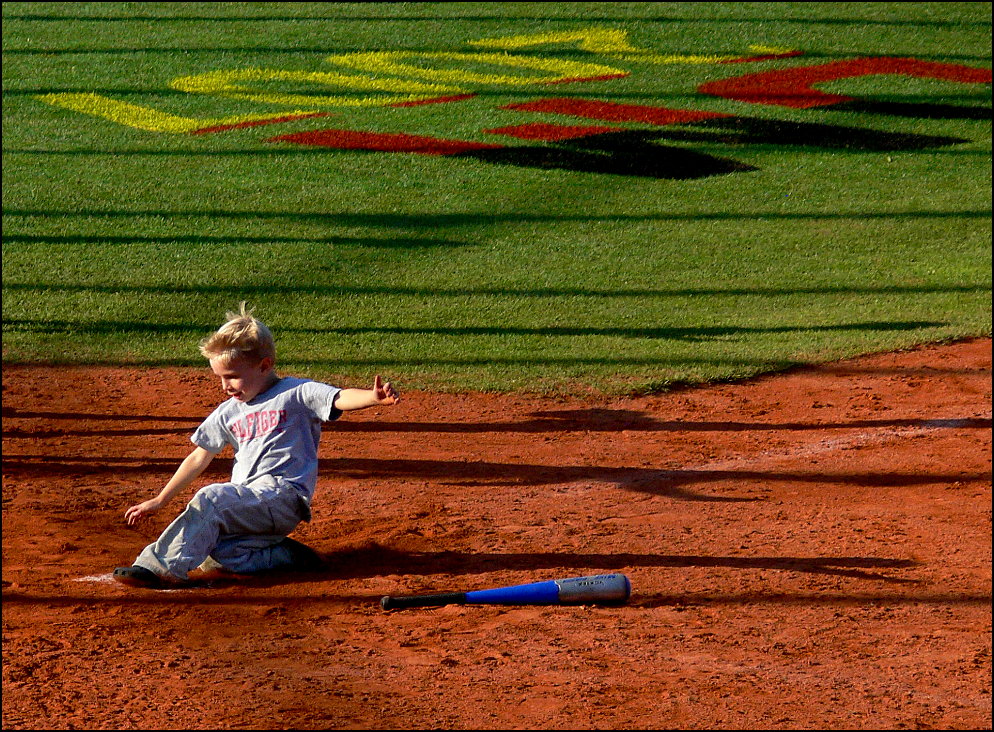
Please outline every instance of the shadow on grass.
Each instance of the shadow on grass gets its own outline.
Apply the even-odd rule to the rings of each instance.
[[[420,14],[358,12],[352,8],[343,8],[340,13],[299,14],[295,13],[278,14],[238,10],[230,15],[218,12],[207,6],[201,15],[179,12],[171,14],[132,12],[117,14],[110,12],[83,13],[69,12],[15,12],[14,8],[2,15],[5,20],[44,22],[77,22],[141,24],[152,22],[177,22],[214,24],[254,22],[304,24],[312,22],[360,23],[429,22],[464,21],[506,23],[511,20],[526,22],[546,21],[621,22],[647,22],[678,25],[683,24],[720,26],[747,23],[767,24],[865,26],[990,30],[990,21],[927,18],[900,19],[859,16],[811,17],[792,17],[783,13],[767,16],[752,15],[747,12],[720,17],[702,17],[694,10],[682,15],[656,13],[657,7],[647,4],[645,13],[639,12],[640,7],[620,9],[616,14],[599,15],[585,12],[578,18],[575,11],[567,7],[561,13],[549,12],[557,6],[542,5],[540,12],[535,4],[520,16],[477,12],[468,6],[440,14],[427,7],[428,12]],[[365,11],[380,10],[375,3],[362,6]],[[335,3],[322,5],[322,10],[336,10]],[[245,49],[254,52],[267,49],[253,46]],[[435,51],[438,47],[432,46],[425,50]]]
[[[991,293],[991,284],[831,286],[795,287],[663,288],[609,289],[583,288],[469,288],[351,285],[347,286],[329,285],[290,284],[213,286],[133,285],[92,285],[53,283],[11,283],[3,283],[4,292],[56,292],[110,294],[134,293],[157,294],[214,294],[234,297],[309,294],[337,297],[355,295],[382,295],[426,298],[443,297],[558,298],[588,297],[595,298],[733,297],[783,297],[796,295],[868,294],[873,295]],[[60,327],[91,327],[103,329],[118,323],[139,328],[174,330],[214,330],[216,323],[196,323],[164,324],[130,321],[98,321],[90,323],[43,319],[5,319],[4,324],[20,324],[29,328]],[[274,327],[284,328],[274,321]]]
[[[735,326],[657,327],[572,327],[558,326],[536,327],[512,326],[454,326],[444,327],[370,326],[311,328],[279,326],[280,333],[354,336],[375,334],[382,335],[489,336],[611,337],[651,339],[705,340],[743,335],[808,332],[883,332],[906,331],[944,327],[949,323],[937,321],[871,321],[822,325]],[[151,323],[144,321],[101,321],[88,323],[79,321],[24,319],[10,318],[3,321],[5,330],[42,333],[69,333],[91,335],[129,333],[150,334],[154,333],[202,335],[212,330],[213,326],[188,323]]]
[[[489,225],[499,223],[643,222],[762,221],[795,221],[812,220],[864,222],[873,220],[900,221],[959,219],[991,219],[991,209],[966,209],[958,211],[861,211],[847,212],[829,211],[795,212],[785,213],[781,211],[657,213],[637,214],[563,214],[499,213],[406,214],[331,212],[271,212],[247,210],[227,210],[211,209],[182,211],[151,209],[137,211],[117,209],[50,209],[4,208],[4,217],[43,217],[133,219],[151,218],[169,221],[197,218],[262,221],[319,222],[329,224],[383,228],[398,227],[428,230],[434,227]]]
[[[364,237],[287,237],[278,235],[268,236],[220,236],[198,235],[165,236],[73,235],[60,236],[4,234],[4,243],[49,244],[53,245],[140,244],[166,245],[171,244],[194,244],[217,245],[246,244],[272,245],[283,244],[312,244],[334,246],[392,249],[446,248],[475,246],[469,242],[441,239],[392,237],[386,238]]]

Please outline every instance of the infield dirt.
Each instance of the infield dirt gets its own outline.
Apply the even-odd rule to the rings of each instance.
[[[262,576],[202,575],[196,587],[166,591],[131,589],[112,582],[110,572],[133,558],[183,506],[179,500],[138,530],[124,525],[124,508],[155,494],[190,448],[189,434],[223,396],[209,371],[3,366],[3,729],[991,729],[991,340],[982,339],[877,355],[737,383],[636,398],[407,393],[399,406],[349,414],[326,429],[313,520],[293,533],[326,558],[323,572]],[[378,602],[386,594],[462,591],[606,572],[624,572],[632,580],[633,596],[625,607],[461,605],[384,613]],[[230,462],[225,454],[199,484],[225,479]],[[403,389],[403,374],[383,374]]]

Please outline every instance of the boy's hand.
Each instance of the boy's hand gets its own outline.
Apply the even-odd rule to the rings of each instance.
[[[388,405],[392,405],[397,404],[400,400],[400,395],[390,382],[383,384],[380,375],[376,375],[374,379],[373,391],[376,401],[381,404]]]
[[[129,526],[133,526],[143,519],[158,511],[161,507],[161,503],[157,498],[153,498],[139,504],[130,507],[126,510],[125,515],[126,521]]]

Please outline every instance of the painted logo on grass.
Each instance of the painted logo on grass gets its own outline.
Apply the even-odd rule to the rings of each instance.
[[[743,55],[668,55],[632,46],[625,30],[590,28],[573,31],[489,38],[468,43],[479,50],[468,52],[383,51],[335,54],[324,59],[330,71],[253,68],[218,70],[172,79],[170,87],[184,93],[284,108],[284,112],[212,118],[190,118],[92,93],[62,93],[37,96],[43,102],[151,133],[205,135],[313,119],[313,129],[264,137],[271,144],[342,150],[470,158],[492,164],[666,179],[689,179],[756,170],[744,162],[692,149],[687,143],[753,144],[881,151],[929,149],[967,142],[960,138],[893,132],[812,122],[791,121],[645,104],[622,103],[562,92],[570,83],[605,83],[605,97],[611,97],[610,83],[662,65],[735,65],[803,57],[799,50],[756,45]],[[975,85],[991,83],[991,70],[910,58],[866,57],[750,73],[731,73],[726,78],[703,82],[695,89],[702,99],[719,98],[766,107],[800,110],[824,108],[890,116],[959,119],[990,119],[991,109],[943,104],[914,104],[865,100],[819,90],[818,85],[865,76],[899,76]],[[404,131],[384,133],[348,126],[348,109],[371,108],[396,109],[438,104],[455,105],[479,98],[481,89],[526,90],[528,99],[496,107],[522,115],[522,123],[478,130],[485,141],[429,136]],[[558,45],[579,48],[597,61],[579,61],[538,54],[532,49]],[[549,94],[534,95],[536,88],[548,88]]]

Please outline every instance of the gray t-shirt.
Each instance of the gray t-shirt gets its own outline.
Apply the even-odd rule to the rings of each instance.
[[[337,419],[342,413],[333,405],[340,388],[323,383],[294,377],[285,377],[248,403],[230,399],[217,407],[196,430],[191,439],[194,444],[214,454],[220,453],[228,444],[234,448],[235,455],[231,483],[248,484],[267,475],[294,485],[309,504],[317,482],[318,451],[322,422]]]

